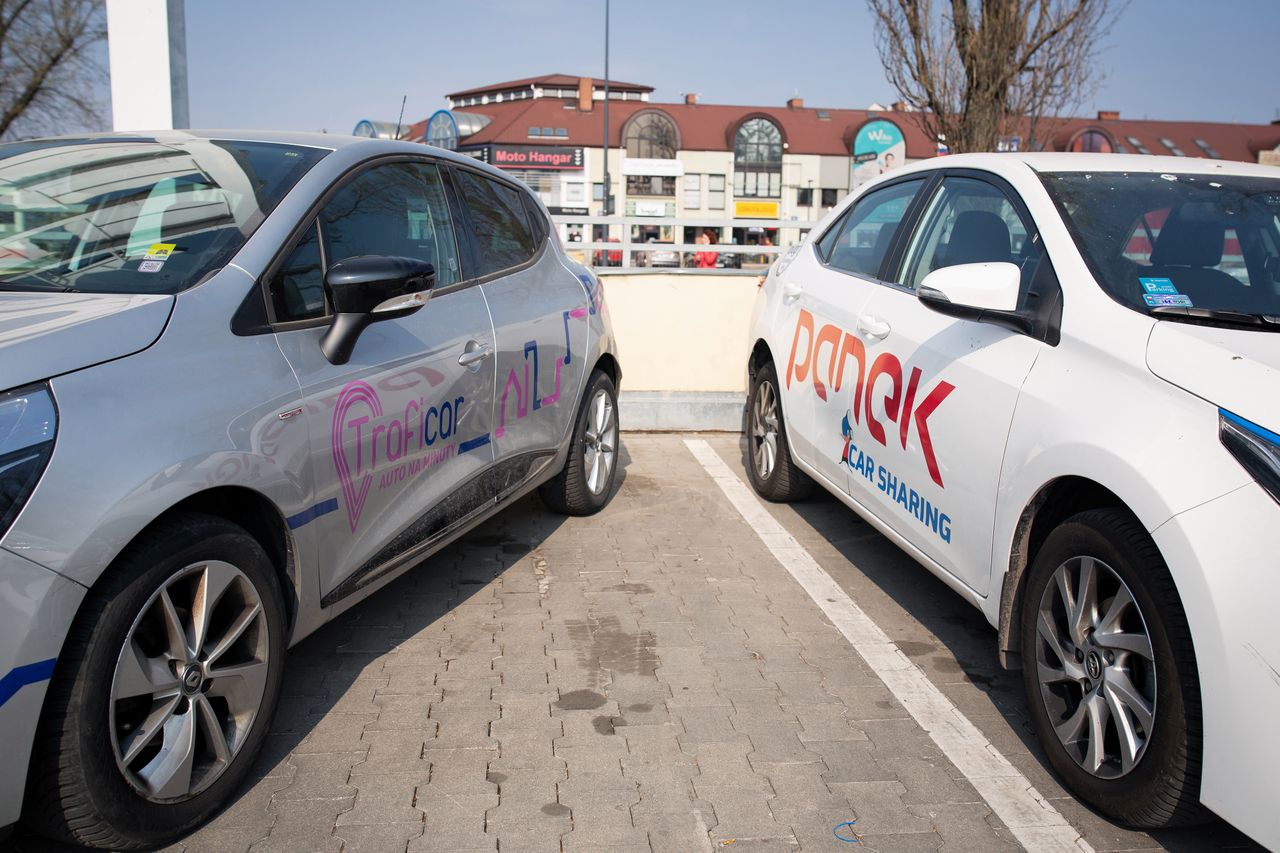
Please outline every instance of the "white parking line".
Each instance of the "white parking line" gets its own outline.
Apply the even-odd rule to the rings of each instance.
[[[1062,851],[1092,853],[1093,849],[1071,825],[922,672],[818,564],[807,551],[773,516],[704,440],[685,439],[688,448],[783,567],[793,576],[947,757],[961,771],[1024,848],[1032,853]]]

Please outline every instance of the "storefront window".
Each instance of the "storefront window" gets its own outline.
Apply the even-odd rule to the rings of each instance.
[[[667,176],[640,176],[635,175],[626,177],[626,191],[628,196],[675,196],[675,177]]]
[[[660,112],[644,112],[635,116],[628,124],[625,133],[625,145],[627,157],[632,158],[661,159],[676,159],[678,144],[675,124],[670,118]]]
[[[758,197],[779,198],[781,193],[782,135],[778,126],[766,117],[754,117],[743,122],[738,129],[734,141],[735,167],[734,186],[736,195],[746,197]]]

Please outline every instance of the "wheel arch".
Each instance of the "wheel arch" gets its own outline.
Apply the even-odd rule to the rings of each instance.
[[[1105,485],[1086,477],[1068,474],[1044,484],[1023,509],[1014,530],[1007,567],[1002,586],[998,628],[998,647],[1000,662],[1003,667],[1014,670],[1021,668],[1020,621],[1027,570],[1050,532],[1069,517],[1091,509],[1115,508],[1134,514],[1124,500]]]
[[[594,367],[606,373],[610,378],[614,385],[615,391],[620,391],[622,374],[620,364],[614,355],[609,352],[604,352],[598,358]]]
[[[263,494],[247,487],[226,485],[210,488],[188,495],[155,517],[128,541],[112,561],[112,566],[137,541],[148,534],[154,527],[179,514],[198,513],[218,517],[242,527],[261,545],[277,575],[285,603],[287,624],[291,636],[297,620],[299,605],[299,575],[294,544],[287,522],[277,506]],[[94,583],[95,588],[112,572],[108,569]]]
[[[753,378],[760,369],[766,364],[774,361],[772,353],[767,342],[762,338],[755,340],[748,362],[748,379]]]

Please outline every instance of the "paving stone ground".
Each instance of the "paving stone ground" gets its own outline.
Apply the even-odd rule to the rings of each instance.
[[[535,496],[516,505],[295,647],[289,658],[284,697],[262,758],[233,805],[173,851],[452,851],[611,851],[1003,851],[1020,849],[1007,829],[763,545],[675,435],[627,435],[621,488],[608,509],[593,518],[567,519],[550,514]],[[771,511],[1098,850],[1253,848],[1225,825],[1154,836],[1120,830],[1078,805],[1048,774],[1030,735],[1018,677],[996,667],[994,634],[979,615],[835,501],[821,498]],[[711,444],[737,470],[741,468],[738,437],[715,436]],[[858,842],[840,842],[832,829],[850,820]]]

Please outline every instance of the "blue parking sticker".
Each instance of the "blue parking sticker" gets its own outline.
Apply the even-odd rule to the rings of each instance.
[[[1178,292],[1169,278],[1158,278],[1140,277],[1139,280],[1143,287],[1146,293],[1151,294],[1176,295]]]
[[[1165,295],[1163,294],[1149,294],[1144,294],[1144,300],[1148,306],[1157,307],[1194,307],[1190,297],[1180,294]]]

